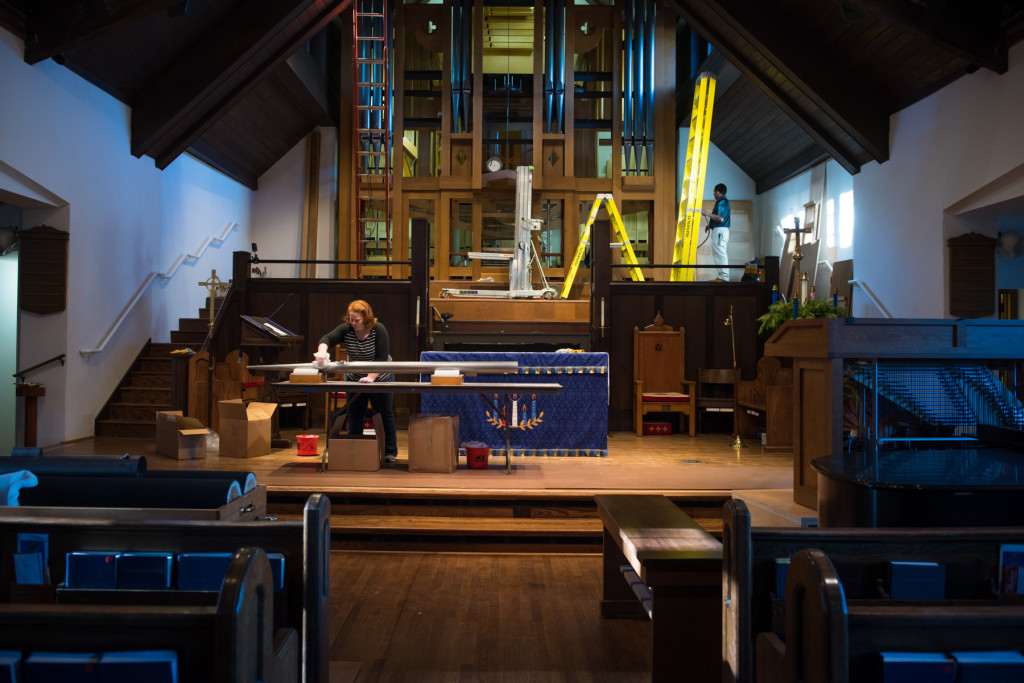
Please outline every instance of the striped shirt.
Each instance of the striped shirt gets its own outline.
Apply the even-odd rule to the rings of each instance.
[[[321,337],[320,343],[326,343],[330,349],[339,343],[345,347],[349,361],[392,361],[389,351],[389,335],[382,323],[377,322],[365,339],[360,340],[351,326],[346,323],[341,324],[331,332]],[[392,381],[393,377],[392,373],[387,372],[378,374],[374,381],[379,382]],[[368,373],[346,373],[345,377],[346,381],[357,381]]]

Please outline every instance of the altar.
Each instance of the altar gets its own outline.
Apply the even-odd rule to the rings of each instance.
[[[501,381],[526,384],[557,381],[563,388],[559,395],[510,394],[509,423],[513,436],[512,456],[606,456],[609,380],[608,353],[478,352],[424,351],[419,358],[423,362],[486,361],[516,361],[519,369],[513,374],[480,374],[463,378],[465,383]],[[484,403],[474,396],[451,394],[424,394],[421,398],[421,412],[427,414],[458,415],[460,428],[460,442],[472,441],[486,443],[491,449],[503,449],[505,444],[503,415],[495,409],[502,397],[492,396],[493,406]]]

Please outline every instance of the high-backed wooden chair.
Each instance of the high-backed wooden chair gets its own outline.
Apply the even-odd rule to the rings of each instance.
[[[689,436],[695,436],[696,430],[694,410],[695,384],[684,379],[685,357],[685,329],[674,330],[669,326],[660,324],[660,315],[655,320],[656,324],[642,330],[634,326],[634,381],[635,431],[638,436],[643,436],[643,416],[650,412],[675,413],[687,416]]]

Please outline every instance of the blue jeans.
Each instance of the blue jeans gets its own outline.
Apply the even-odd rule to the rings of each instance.
[[[348,415],[347,432],[351,435],[362,434],[366,409],[369,404],[377,414],[381,415],[384,431],[385,443],[384,450],[385,456],[397,456],[397,437],[393,406],[393,393],[360,393],[347,402]]]

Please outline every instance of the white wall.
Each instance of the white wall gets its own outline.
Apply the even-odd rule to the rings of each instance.
[[[253,198],[252,241],[257,243],[259,257],[263,259],[282,260],[299,259],[301,254],[304,198],[305,188],[306,142],[304,138],[258,179],[259,190]],[[317,130],[321,135],[317,222],[317,240],[316,257],[319,261],[336,259],[337,231],[337,129],[321,127]],[[300,264],[266,264],[267,277],[300,277]],[[318,265],[316,270],[318,278],[333,278],[337,269],[329,265]]]
[[[1024,104],[1024,43],[1010,49],[1008,72],[1000,76],[984,69],[961,78],[936,93],[894,115],[891,121],[891,159],[883,164],[869,163],[854,178],[856,226],[854,253],[856,278],[864,280],[881,298],[894,317],[937,318],[948,317],[948,252],[945,240],[965,232],[961,222],[944,210],[1020,165],[1024,159],[1024,126],[1020,125]],[[854,315],[877,315],[874,308],[855,295]]]
[[[152,337],[154,341],[165,342],[170,340],[170,332],[177,329],[180,317],[198,317],[199,309],[205,306],[207,290],[197,284],[209,280],[214,269],[218,279],[226,283],[232,278],[232,255],[234,251],[250,251],[250,190],[191,157],[183,154],[162,172],[161,179],[162,206],[160,252],[156,270],[163,275],[168,273],[179,256],[202,255],[198,260],[183,259],[182,264],[170,279],[154,282]]]
[[[759,254],[781,257],[785,242],[784,237],[776,228],[792,229],[794,224],[788,220],[783,226],[784,219],[791,216],[800,217],[802,227],[804,220],[804,204],[818,197],[811,197],[811,171],[808,171],[765,192],[758,196],[755,213],[758,238]],[[827,208],[830,200],[833,205],[833,225],[835,250],[829,262],[853,258],[853,246],[841,246],[838,233],[841,216],[840,207],[840,197],[853,189],[853,177],[836,162],[830,161],[825,164],[825,204],[822,208],[819,220],[819,234],[823,247],[827,242],[828,223]],[[823,265],[814,284],[818,292],[829,292],[830,272]],[[854,241],[858,237],[855,215]],[[808,271],[808,263],[803,263],[802,270]]]
[[[705,174],[704,199],[708,201],[714,201],[713,191],[715,184],[724,183],[727,187],[728,191],[727,195],[730,200],[751,200],[755,199],[756,184],[743,170],[730,159],[712,142],[708,151],[707,168]],[[677,199],[681,194],[682,182],[684,174],[686,147],[688,136],[688,128],[680,128],[679,137],[680,142],[678,172]]]
[[[207,278],[212,267],[230,278],[231,252],[247,244],[250,193],[189,158],[178,159],[162,174],[149,158],[137,159],[130,154],[130,109],[50,60],[31,66],[24,63],[22,41],[0,29],[0,82],[4,87],[5,105],[0,110],[0,161],[68,203],[63,208],[25,210],[24,225],[31,227],[41,221],[70,233],[67,308],[64,313],[44,316],[22,313],[18,365],[23,368],[64,352],[68,364],[49,366],[31,379],[46,385],[46,397],[41,398],[38,443],[44,446],[93,434],[95,417],[148,337],[176,325],[177,317],[194,317],[205,295],[194,283]],[[148,275],[168,268],[177,253],[197,250],[203,235],[219,236],[228,221],[241,224],[220,249],[210,249],[194,270],[182,269],[176,277],[185,281],[152,286],[109,341],[104,351],[86,360],[77,351],[96,347]]]

